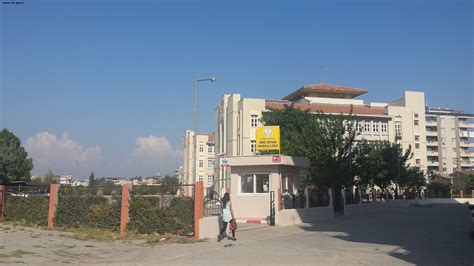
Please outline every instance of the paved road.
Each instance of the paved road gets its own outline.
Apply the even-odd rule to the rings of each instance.
[[[0,231],[0,245],[5,248],[0,250],[0,254],[10,250],[26,250],[34,253],[25,255],[0,262],[9,263],[14,261],[30,264],[62,264],[69,263],[92,264],[160,264],[207,265],[292,264],[325,265],[345,264],[380,265],[405,265],[409,264],[428,265],[474,265],[474,243],[469,234],[470,227],[469,212],[465,206],[437,206],[429,208],[389,208],[362,216],[342,217],[326,222],[285,227],[269,227],[239,231],[238,241],[209,242],[194,244],[179,244],[150,246],[137,243],[128,243],[116,242],[108,244],[81,241],[57,236],[57,232],[52,233],[33,230],[35,237],[31,237],[30,229],[7,233]],[[40,251],[39,244],[51,246]]]

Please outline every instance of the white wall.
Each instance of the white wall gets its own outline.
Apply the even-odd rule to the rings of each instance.
[[[332,205],[327,207],[320,207],[305,209],[287,209],[276,212],[276,224],[280,226],[285,226],[298,224],[303,223],[312,223],[320,221],[328,220],[334,218],[334,213]]]
[[[220,228],[222,224],[220,216],[215,216],[211,217],[206,217],[199,219],[199,239],[216,239],[218,234],[219,234]]]

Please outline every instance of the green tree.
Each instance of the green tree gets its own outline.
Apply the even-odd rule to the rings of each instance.
[[[164,193],[167,193],[173,195],[178,191],[179,183],[179,179],[175,177],[167,175],[161,180],[161,187]]]
[[[95,177],[94,172],[91,172],[90,176],[89,177],[89,187],[91,187],[95,185],[96,184],[96,180]]]
[[[355,167],[357,175],[359,179],[358,184],[365,186],[373,187],[376,185],[384,189],[392,183],[388,175],[387,167],[386,163],[384,159],[384,152],[388,146],[386,142],[371,142],[363,141],[358,144],[356,148]]]
[[[474,174],[466,174],[463,179],[464,184],[464,188],[468,193],[474,190]]]
[[[42,182],[45,184],[53,184],[57,183],[57,181],[54,174],[53,174],[52,170],[48,170],[44,176]]]
[[[450,193],[451,187],[450,181],[445,178],[444,178],[437,174],[432,174],[429,178],[429,182],[427,186],[428,192],[428,196],[431,198],[446,198],[450,197]]]
[[[267,125],[279,125],[281,129],[281,153],[286,155],[299,156],[303,156],[309,158],[311,163],[305,177],[307,183],[330,187],[337,190],[344,186],[353,184],[353,175],[352,171],[353,163],[353,158],[355,151],[355,139],[356,133],[354,125],[354,117],[351,115],[347,116],[341,115],[327,115],[323,113],[314,114],[294,108],[290,105],[281,110],[274,110],[264,113],[262,119],[263,123]]]
[[[406,170],[406,181],[404,184],[405,196],[406,194],[409,198],[413,198],[417,196],[419,197],[421,196],[421,192],[426,185],[426,181],[425,174],[420,168],[416,167],[411,167]]]
[[[398,191],[400,187],[405,187],[409,182],[408,169],[410,166],[408,162],[413,156],[411,144],[404,152],[400,145],[396,143],[388,143],[383,152],[383,158],[385,163],[385,167],[387,172],[387,178],[393,182],[396,187],[395,192],[395,196],[398,197]]]
[[[33,163],[31,158],[27,158],[28,155],[21,143],[18,137],[17,137],[7,129],[3,129],[0,133],[0,184],[3,183],[3,184],[8,183],[12,181],[29,181],[31,177],[30,172],[33,167]]]

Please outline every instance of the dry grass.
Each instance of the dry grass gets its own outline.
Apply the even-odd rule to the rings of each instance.
[[[143,241],[144,243],[153,245],[160,244],[167,244],[174,243],[187,244],[206,241],[206,240],[195,241],[194,238],[190,237],[180,236],[169,234],[162,235],[158,234],[140,234],[133,232],[127,232],[122,235],[118,232],[113,230],[107,229],[89,228],[82,227],[78,228],[63,229],[64,233],[60,234],[60,236],[65,237],[69,237],[80,240],[84,240],[100,242],[106,242],[121,241],[125,242],[138,241]]]
[[[34,254],[36,253],[20,250],[16,250],[8,253],[0,253],[0,259],[13,258],[20,258],[24,255],[29,255]]]

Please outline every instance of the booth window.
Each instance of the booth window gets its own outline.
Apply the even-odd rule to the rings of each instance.
[[[269,175],[267,174],[257,174],[256,177],[256,193],[268,193],[269,191]]]
[[[254,191],[254,175],[242,175],[241,178],[241,193],[253,193]]]
[[[269,179],[269,175],[267,174],[243,174],[245,175],[241,175],[241,193],[269,193],[270,188]]]

